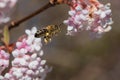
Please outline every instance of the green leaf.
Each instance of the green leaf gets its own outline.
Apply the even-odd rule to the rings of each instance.
[[[9,45],[10,35],[9,36],[9,31],[7,26],[5,26],[3,32],[3,40],[6,45]]]

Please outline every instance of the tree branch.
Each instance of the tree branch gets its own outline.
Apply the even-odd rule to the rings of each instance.
[[[11,25],[8,25],[8,29],[11,30],[11,29],[16,27],[20,25],[22,23],[28,20],[42,12],[47,9],[51,7],[57,5],[55,4],[51,4],[50,2],[48,3],[44,6],[31,14],[17,21],[13,21],[9,24]]]

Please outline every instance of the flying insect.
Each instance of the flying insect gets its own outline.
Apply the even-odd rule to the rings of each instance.
[[[44,39],[45,44],[46,43],[50,42],[52,37],[56,35],[57,35],[57,32],[58,34],[61,30],[60,29],[60,24],[59,26],[57,25],[49,25],[44,28],[37,31],[34,36],[37,38],[43,37]]]

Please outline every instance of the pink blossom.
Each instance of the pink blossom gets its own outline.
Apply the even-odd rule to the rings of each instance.
[[[102,33],[107,32],[111,30],[111,25],[113,22],[111,16],[111,14],[110,3],[109,3],[105,5],[101,4],[98,0],[72,0],[71,6],[70,4],[71,10],[68,12],[70,16],[66,21],[65,19],[64,23],[68,26],[67,31],[68,31],[67,33],[68,35],[72,35],[76,33],[77,32],[84,31],[88,31],[98,34],[104,34]]]
[[[43,54],[43,52],[41,48],[42,47],[41,40],[40,38],[35,38],[34,35],[35,34],[37,30],[36,27],[34,27],[30,30],[27,30],[25,31],[27,35],[27,37],[25,37],[20,41],[16,42],[16,49],[12,51],[12,54],[14,58],[12,62],[12,66],[8,73],[6,73],[3,77],[1,74],[0,79],[1,80],[1,79],[4,80],[44,80],[46,76],[46,75],[49,71],[48,67],[45,65],[46,61],[47,60],[42,60],[41,57]]]
[[[1,73],[4,69],[8,67],[9,63],[9,54],[3,50],[0,50],[0,75]]]
[[[3,23],[5,23],[9,21],[11,19],[7,16],[9,16],[10,11],[15,5],[17,1],[18,0],[0,0],[0,24]]]

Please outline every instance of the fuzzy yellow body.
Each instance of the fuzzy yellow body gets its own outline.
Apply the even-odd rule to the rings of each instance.
[[[44,42],[47,43],[51,41],[51,38],[59,32],[60,32],[60,26],[54,25],[48,25],[48,26],[44,28],[39,30],[35,33],[35,37],[37,38],[44,37]]]

